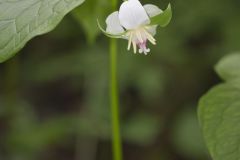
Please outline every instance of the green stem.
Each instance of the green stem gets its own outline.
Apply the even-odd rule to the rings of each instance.
[[[118,96],[117,81],[117,43],[115,39],[111,39],[110,44],[110,69],[111,77],[110,75],[111,80],[110,87],[111,99],[111,103],[112,121],[112,142],[113,156],[113,160],[122,160],[122,151],[121,136],[120,131],[119,104]]]
[[[119,102],[118,96],[117,81],[117,42],[115,39],[111,39],[110,44],[110,88],[111,109],[112,115],[112,146],[113,156],[113,160],[122,160],[122,147],[120,129]],[[112,0],[112,7],[113,11],[116,10],[117,6],[118,0]]]

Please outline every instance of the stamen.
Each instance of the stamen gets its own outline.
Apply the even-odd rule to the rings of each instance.
[[[149,32],[144,29],[144,33],[146,34],[148,40],[154,45],[156,45],[156,41],[153,36],[149,33],[147,33]]]
[[[144,29],[145,34],[151,39],[153,40],[151,41],[156,41],[154,37],[146,30]]]
[[[137,46],[135,42],[134,41],[132,42],[134,50],[134,54],[136,54],[137,50]]]
[[[149,47],[148,49],[147,47],[147,43],[148,39],[153,45],[156,45],[156,41],[154,37],[148,32],[146,28],[137,28],[139,29],[129,31],[127,34],[128,40],[128,50],[130,50],[132,45],[133,45],[134,54],[136,54],[138,50],[139,53],[144,53],[146,56],[150,51]]]
[[[144,41],[141,34],[141,31],[137,30],[136,33],[136,35],[137,37],[140,42],[141,43],[145,42]]]
[[[128,45],[128,50],[130,50],[131,49],[131,45],[133,36],[133,33],[131,31],[130,34]]]

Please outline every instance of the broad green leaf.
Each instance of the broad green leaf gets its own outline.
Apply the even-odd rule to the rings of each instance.
[[[85,1],[83,0],[10,0],[1,0],[0,5],[0,62],[4,61],[11,57],[21,49],[29,40],[38,35],[40,35],[50,31],[56,27],[56,26],[66,14]]]
[[[209,150],[214,160],[234,160],[239,159],[240,155],[240,124],[239,126],[240,118],[240,67],[239,62],[240,58],[240,54],[233,54],[225,57],[217,64],[216,69],[218,73],[226,82],[211,89],[206,95],[201,98],[199,105],[199,109],[198,113],[205,140]]]
[[[210,91],[200,100],[199,107],[199,118],[203,132],[206,143],[211,155],[214,160],[235,160],[239,159],[240,155],[240,149],[239,151],[240,143],[240,124],[239,126],[240,118],[240,82],[238,85],[230,83],[226,83],[218,86],[214,88]]]
[[[160,25],[162,27],[166,27],[170,22],[172,18],[172,15],[171,4],[169,4],[166,10],[165,10],[161,13],[153,17],[151,17],[151,25]]]
[[[240,54],[236,54],[238,53],[234,54],[228,55],[221,60],[216,66],[215,68],[217,72],[220,76],[222,78],[225,80],[229,80],[235,78],[239,78],[240,76]]]

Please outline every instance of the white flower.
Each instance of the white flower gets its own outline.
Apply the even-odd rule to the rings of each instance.
[[[149,47],[147,49],[147,44],[148,40],[150,42],[154,45],[156,45],[156,39],[155,41],[154,36],[156,33],[157,25],[152,25],[150,24],[151,22],[150,18],[155,16],[158,15],[163,12],[163,11],[156,6],[151,4],[147,4],[143,6],[142,5],[139,1],[140,0],[130,0],[123,2],[121,6],[119,11],[116,11],[109,15],[106,20],[107,27],[106,32],[107,33],[115,38],[121,38],[129,40],[128,45],[128,49],[129,51],[132,45],[135,53],[137,52],[137,46],[139,49],[139,53],[144,53],[146,56],[150,51]]]

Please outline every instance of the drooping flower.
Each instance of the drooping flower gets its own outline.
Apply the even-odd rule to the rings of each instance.
[[[114,38],[122,38],[128,40],[128,51],[133,46],[134,53],[137,53],[137,46],[138,48],[138,52],[146,55],[151,51],[147,46],[148,41],[155,45],[156,45],[156,41],[154,37],[156,33],[156,31],[158,24],[162,26],[166,26],[169,22],[171,18],[171,14],[169,11],[169,7],[171,9],[170,4],[166,13],[156,6],[152,4],[147,4],[143,6],[138,0],[127,0],[129,1],[124,1],[120,7],[119,11],[115,11],[108,16],[106,20],[107,27],[105,32],[100,26],[100,29],[108,36]]]

